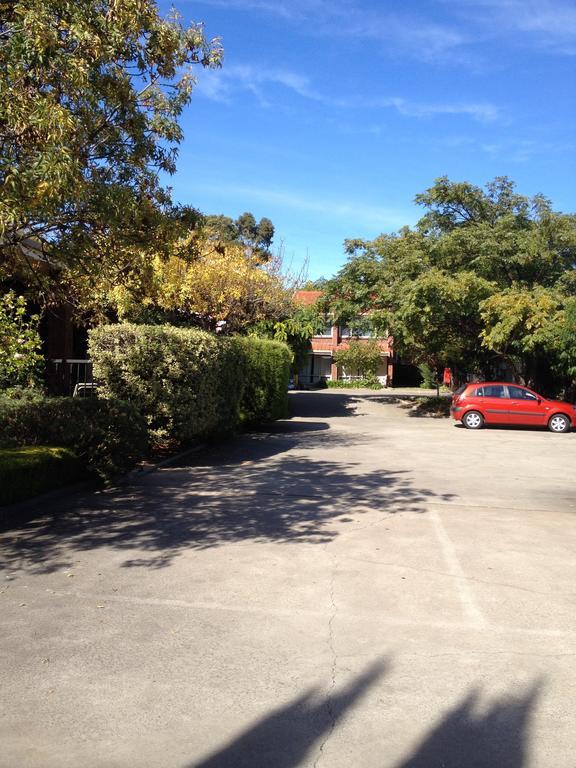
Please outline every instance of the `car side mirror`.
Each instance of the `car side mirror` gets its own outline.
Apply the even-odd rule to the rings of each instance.
[[[536,398],[538,404],[541,404],[542,400],[541,396]]]

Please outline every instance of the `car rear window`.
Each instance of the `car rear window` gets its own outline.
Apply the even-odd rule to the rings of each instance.
[[[485,396],[495,398],[503,398],[507,397],[507,393],[505,387],[500,385],[491,385],[485,388]]]

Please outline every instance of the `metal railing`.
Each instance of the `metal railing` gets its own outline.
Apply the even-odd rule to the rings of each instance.
[[[47,384],[49,391],[55,394],[79,397],[87,397],[92,396],[96,393],[97,383],[94,379],[92,361],[88,359],[61,359],[52,359],[48,361]]]

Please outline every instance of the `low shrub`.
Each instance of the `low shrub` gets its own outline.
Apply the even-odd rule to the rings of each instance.
[[[233,431],[239,424],[265,421],[286,415],[290,352],[284,344],[260,339],[235,337],[221,337],[196,329],[167,326],[144,326],[125,323],[111,326],[102,326],[90,331],[90,355],[93,361],[95,377],[100,381],[103,394],[131,402],[143,416],[154,439],[172,438],[184,445],[196,437]]]
[[[437,379],[435,371],[431,367],[428,363],[423,363],[418,365],[418,369],[422,378],[420,386],[421,388],[432,389],[436,388],[437,384]]]
[[[352,339],[347,346],[341,348],[336,351],[333,358],[333,362],[342,367],[347,374],[356,375],[364,379],[374,379],[379,368],[382,363],[382,355],[379,344],[376,340],[366,341],[361,341],[357,339]]]
[[[29,386],[35,384],[40,380],[43,360],[40,350],[41,346],[41,340],[38,330],[40,320],[39,316],[29,314],[26,299],[22,296],[16,295],[13,290],[0,295],[0,389],[12,386]]]
[[[23,401],[31,403],[36,403],[41,401],[45,398],[45,394],[39,387],[30,387],[14,386],[12,387],[0,389],[0,397],[4,399]]]
[[[70,448],[89,471],[105,479],[125,471],[146,453],[148,445],[148,437],[145,423],[135,408],[127,403],[112,399],[80,399],[65,397],[44,397],[37,393],[18,398],[0,394],[0,448],[52,445]]]
[[[447,397],[431,397],[423,399],[419,399],[418,403],[414,405],[412,409],[415,415],[422,416],[428,416],[440,418],[443,417],[448,417],[450,414],[451,399]]]
[[[7,505],[74,482],[85,476],[86,472],[81,462],[71,450],[62,447],[29,446],[21,448],[0,449],[0,506]]]
[[[327,381],[328,388],[335,389],[374,389],[372,390],[382,389],[382,385],[377,378],[364,378],[366,379],[348,380],[341,380]]]

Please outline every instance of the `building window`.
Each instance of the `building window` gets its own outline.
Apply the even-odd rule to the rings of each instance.
[[[340,334],[342,338],[376,338],[374,333],[369,327],[353,326],[355,327],[343,326]]]

